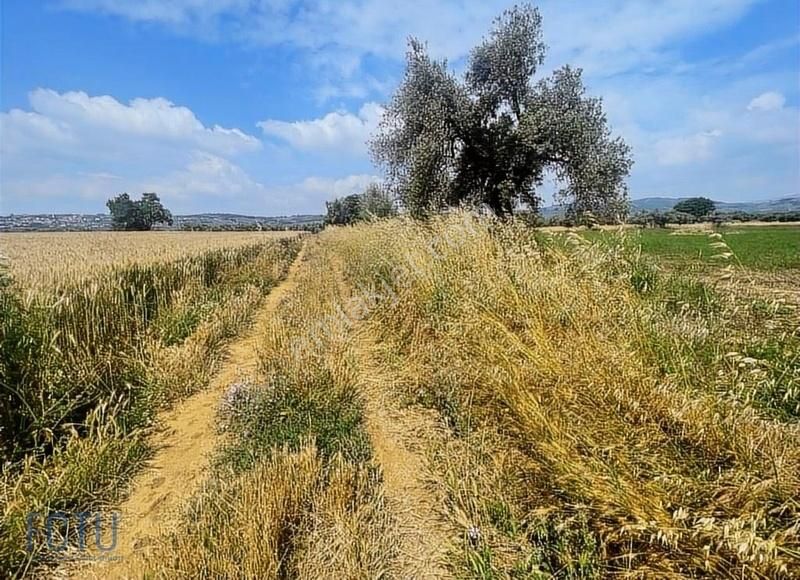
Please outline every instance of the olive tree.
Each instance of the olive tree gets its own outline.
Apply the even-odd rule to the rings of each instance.
[[[499,216],[509,215],[522,204],[537,212],[542,200],[537,191],[549,172],[561,186],[556,196],[573,213],[591,212],[600,217],[619,216],[627,210],[626,178],[632,165],[629,147],[619,138],[612,138],[600,100],[587,96],[579,70],[567,66],[534,83],[534,77],[545,56],[539,10],[526,4],[506,11],[497,19],[488,37],[471,52],[465,76],[462,82],[448,71],[447,62],[430,59],[424,44],[414,39],[410,41],[404,78],[388,106],[370,147],[374,160],[384,168],[389,189],[412,214],[421,215],[459,204],[486,205]]]
[[[361,204],[360,213],[362,219],[370,219],[392,217],[397,213],[392,199],[380,185],[376,183],[371,183],[361,195]]]

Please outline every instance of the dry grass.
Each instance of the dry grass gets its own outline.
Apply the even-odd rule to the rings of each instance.
[[[568,575],[767,577],[798,572],[800,473],[800,432],[796,421],[775,419],[760,406],[739,397],[741,373],[732,372],[726,354],[732,350],[736,318],[687,306],[676,311],[663,296],[649,296],[659,279],[622,247],[591,245],[575,236],[566,250],[538,242],[532,233],[519,226],[475,221],[463,214],[420,224],[394,222],[340,231],[335,237],[354,285],[392,289],[370,318],[375,334],[387,345],[389,359],[400,358],[399,370],[417,398],[438,408],[454,422],[490,426],[500,433],[498,454],[523,453],[523,473],[510,474],[515,505],[507,511],[518,514],[521,527],[511,534],[529,545],[523,568],[554,572],[567,561],[584,563]],[[477,576],[503,575],[493,560],[491,543],[467,551],[467,566]],[[466,511],[470,502],[481,504],[485,498],[454,498]],[[786,394],[764,405],[782,405]]]
[[[293,288],[263,322],[259,351],[260,371],[256,383],[235,389],[225,402],[223,420],[230,442],[218,452],[217,467],[206,488],[192,501],[185,519],[186,528],[167,535],[150,555],[130,562],[137,575],[186,578],[375,578],[392,577],[397,567],[394,522],[382,495],[380,474],[371,463],[371,451],[364,430],[361,399],[357,390],[358,376],[350,340],[351,326],[338,310],[341,300],[326,250],[314,239],[308,242]]]

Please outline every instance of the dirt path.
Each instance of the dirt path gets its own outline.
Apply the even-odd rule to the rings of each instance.
[[[208,387],[177,405],[163,416],[163,428],[154,437],[155,454],[145,470],[134,480],[131,493],[118,509],[121,514],[117,547],[114,552],[115,561],[75,570],[71,577],[119,578],[136,577],[134,572],[126,569],[126,562],[134,552],[144,549],[161,533],[177,523],[181,508],[198,488],[205,476],[210,454],[220,441],[215,424],[216,413],[220,397],[232,383],[248,379],[254,375],[257,361],[256,350],[258,339],[273,310],[278,306],[281,300],[296,284],[296,274],[303,258],[303,248],[290,268],[285,280],[271,291],[256,315],[250,329],[229,346],[227,359]]]
[[[459,533],[444,516],[445,494],[433,475],[427,452],[435,442],[448,436],[437,420],[436,413],[402,405],[397,394],[401,393],[397,380],[381,361],[379,350],[366,325],[357,323],[354,330],[355,350],[358,358],[359,386],[364,399],[366,428],[374,451],[374,458],[382,469],[385,498],[397,521],[399,534],[399,577],[433,579],[454,577],[447,565]],[[334,263],[342,298],[348,298],[349,292],[342,275],[341,264]]]
[[[372,353],[373,346],[366,338],[359,347],[362,376],[361,387],[364,395],[366,425],[376,460],[381,465],[385,496],[398,522],[401,542],[399,547],[402,578],[453,578],[447,563],[452,554],[458,533],[444,515],[444,492],[435,483],[426,450],[431,447],[432,441],[446,436],[439,425],[434,412],[427,413],[421,409],[402,407],[394,394],[393,381],[381,367]]]

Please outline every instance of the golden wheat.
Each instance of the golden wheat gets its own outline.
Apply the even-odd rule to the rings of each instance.
[[[0,254],[7,259],[11,274],[22,287],[39,289],[59,286],[101,273],[107,270],[133,264],[146,265],[173,261],[180,258],[199,255],[209,251],[261,243],[280,238],[298,236],[292,232],[118,232],[0,233]]]
[[[24,285],[3,286],[0,301],[3,313],[1,383],[13,397],[4,397],[0,408],[2,467],[0,475],[0,567],[20,574],[36,557],[43,565],[51,555],[25,551],[25,520],[28,513],[58,509],[79,510],[115,499],[148,455],[147,431],[156,419],[156,411],[206,385],[221,359],[226,343],[244,326],[265,293],[284,277],[299,248],[299,240],[262,236],[258,242],[241,245],[246,238],[233,236],[232,245],[200,251],[201,245],[164,247],[159,261],[135,261],[145,255],[146,243],[102,265],[99,256],[96,269],[70,268],[64,248],[51,248],[51,254],[61,258],[54,287],[34,262],[28,262]]]

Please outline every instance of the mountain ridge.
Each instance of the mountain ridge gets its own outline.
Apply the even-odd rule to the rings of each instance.
[[[718,212],[727,213],[735,212],[758,213],[800,211],[800,195],[790,195],[767,200],[735,202],[714,201]],[[630,200],[631,206],[631,214],[656,211],[663,212],[673,209],[675,204],[690,198],[689,196],[681,197],[652,196]],[[542,216],[549,217],[564,213],[563,206],[551,205],[542,208]]]

